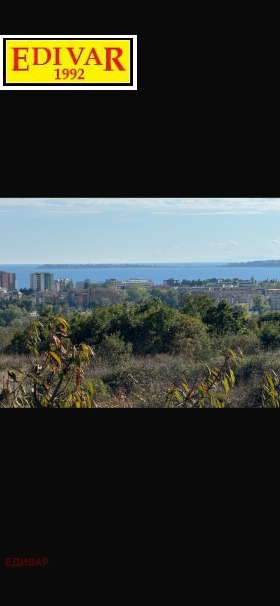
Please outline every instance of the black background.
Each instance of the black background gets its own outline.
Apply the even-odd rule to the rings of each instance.
[[[1,197],[114,196],[180,197],[195,196],[279,196],[279,134],[277,34],[275,16],[256,9],[248,15],[239,9],[189,8],[153,6],[114,4],[78,4],[74,12],[67,3],[41,7],[30,4],[14,8],[1,23],[1,34],[138,34],[138,91],[5,91],[0,93],[1,127]],[[51,585],[46,583],[55,573],[65,590],[76,586],[81,574],[94,591],[101,585],[104,598],[112,588],[116,597],[127,598],[127,578],[133,578],[139,595],[145,583],[159,562],[168,588],[166,571],[179,561],[173,541],[181,537],[184,545],[184,568],[198,562],[202,552],[210,561],[213,525],[204,523],[220,514],[245,511],[250,518],[259,506],[259,495],[248,505],[257,485],[255,465],[262,477],[266,432],[264,417],[251,419],[256,412],[228,411],[226,417],[217,412],[182,413],[183,419],[171,411],[123,411],[70,412],[1,411],[1,468],[2,472],[0,574],[7,577],[11,594],[26,577],[33,587],[36,579],[45,593]],[[48,556],[51,564],[45,569],[6,569],[3,557],[16,557]],[[235,500],[239,485],[243,486],[242,501]],[[248,484],[241,484],[244,473]]]
[[[1,93],[3,167],[1,179],[1,195],[20,196],[180,196],[275,195],[278,187],[277,168],[278,160],[272,149],[278,139],[279,119],[277,85],[277,35],[273,33],[273,17],[256,11],[250,15],[230,9],[224,13],[212,7],[200,9],[186,8],[183,15],[178,7],[172,10],[116,6],[107,4],[103,11],[95,3],[90,12],[82,5],[71,19],[66,3],[36,21],[32,31],[33,13],[25,7],[5,24],[1,23],[2,32],[8,34],[36,32],[46,34],[81,32],[138,34],[138,91],[5,91]]]

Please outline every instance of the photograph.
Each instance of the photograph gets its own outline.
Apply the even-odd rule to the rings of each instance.
[[[0,198],[1,235],[0,252],[0,408],[278,408],[280,404],[280,236],[277,227],[280,211],[280,198],[26,198]]]

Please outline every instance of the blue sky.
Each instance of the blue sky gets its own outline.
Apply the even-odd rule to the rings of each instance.
[[[210,262],[280,258],[280,198],[89,198],[0,198],[0,263],[43,263],[162,262]]]

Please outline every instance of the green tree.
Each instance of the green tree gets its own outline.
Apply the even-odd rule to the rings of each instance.
[[[135,310],[134,315],[134,324],[131,339],[134,353],[143,355],[161,353],[175,353],[178,348],[178,336],[183,330],[183,319],[181,314],[157,300],[138,306]]]
[[[203,318],[209,311],[215,309],[215,303],[208,294],[200,294],[194,295],[191,293],[186,293],[182,292],[180,299],[181,305],[180,311],[185,314],[189,315]]]
[[[172,289],[164,290],[155,288],[148,291],[150,292],[151,298],[157,298],[164,303],[170,307],[174,308],[178,308],[179,299],[178,292],[177,290],[173,288]]]
[[[44,302],[39,306],[39,314],[41,318],[48,318],[50,319],[53,313],[53,306]]]
[[[17,328],[9,326],[10,327],[4,327],[0,326],[0,353],[3,353],[2,354],[6,351],[9,346],[14,335],[17,330]]]
[[[131,343],[125,343],[124,339],[118,334],[106,335],[104,336],[97,350],[97,354],[102,360],[110,365],[116,365],[122,362],[128,361],[132,353],[133,348]]]
[[[280,348],[280,327],[279,323],[266,322],[262,324],[260,331],[260,339],[261,347],[266,350],[271,350]]]
[[[244,331],[248,325],[248,318],[244,312],[244,310],[240,308],[232,308],[226,301],[222,301],[215,307],[209,309],[203,318],[203,320],[208,326],[210,331],[220,335],[224,335],[228,333],[237,333],[240,331]]]
[[[147,289],[142,286],[130,286],[127,292],[127,301],[134,304],[135,305],[139,304],[139,303],[148,301],[151,297],[150,293]]]
[[[185,315],[180,315],[182,322],[182,327],[176,337],[176,351],[184,353],[197,360],[206,360],[211,350],[211,341],[205,324],[200,317]]]
[[[20,307],[25,309],[27,312],[31,312],[34,311],[35,307],[35,303],[34,303],[33,299],[31,299],[26,297],[22,299],[21,300],[19,304]]]
[[[4,309],[0,309],[0,326],[8,326],[12,325],[16,321],[14,320],[19,320],[23,321],[25,319],[29,319],[29,315],[26,311],[25,309],[21,309],[21,308],[14,304],[10,304]]]
[[[29,294],[33,293],[33,291],[30,287],[29,289],[25,288],[21,288],[20,291],[23,295],[31,295]]]
[[[253,302],[252,311],[261,314],[263,314],[270,311],[270,307],[265,296],[261,294],[256,294],[253,298]]]

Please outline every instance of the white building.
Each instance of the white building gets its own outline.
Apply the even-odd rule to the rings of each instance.
[[[41,272],[35,273],[35,272],[30,275],[30,288],[34,291],[53,290],[54,286],[54,275],[51,273],[46,272],[40,273]]]
[[[54,291],[56,292],[60,292],[65,290],[69,284],[69,279],[65,278],[63,279],[55,279],[54,282]]]
[[[148,279],[140,279],[132,278],[123,282],[123,285],[125,289],[129,288],[133,286],[141,286],[145,288],[150,288],[154,286],[154,282],[152,280]]]

